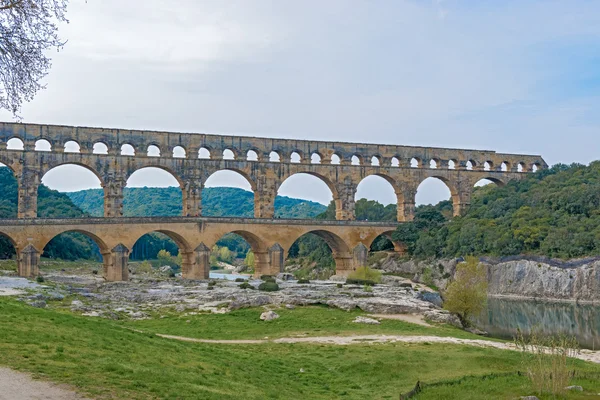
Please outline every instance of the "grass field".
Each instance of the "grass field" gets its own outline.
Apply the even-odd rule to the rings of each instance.
[[[409,391],[418,380],[438,384],[425,390],[417,399],[454,399],[512,398],[533,393],[526,378],[514,374],[481,379],[484,375],[513,373],[520,369],[520,355],[515,352],[473,347],[430,344],[399,344],[336,346],[291,344],[223,345],[179,342],[123,328],[144,326],[149,330],[164,331],[170,324],[173,331],[191,336],[193,329],[221,338],[232,337],[238,338],[257,337],[323,329],[329,334],[337,330],[330,325],[340,323],[337,309],[326,319],[328,309],[318,308],[296,309],[282,314],[280,325],[263,322],[247,325],[258,316],[259,310],[242,310],[230,315],[200,316],[189,324],[174,317],[161,320],[127,323],[83,317],[46,309],[36,309],[7,298],[0,298],[0,364],[57,382],[70,384],[91,398],[149,399],[397,399],[400,393]],[[571,399],[589,399],[600,390],[600,366],[576,361],[578,374],[587,374],[574,382],[585,387],[586,392],[570,394]],[[387,321],[395,324],[374,326],[368,329],[400,329],[394,333],[408,333],[410,324]],[[340,333],[349,332],[339,328]]]

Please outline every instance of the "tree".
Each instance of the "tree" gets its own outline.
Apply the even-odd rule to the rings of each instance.
[[[38,90],[46,87],[39,81],[46,76],[51,66],[51,59],[45,54],[47,50],[52,49],[60,50],[66,43],[59,38],[57,24],[61,22],[68,22],[65,16],[68,0],[0,0],[0,107],[9,110],[16,118],[24,101],[31,101]]]
[[[471,325],[470,318],[482,312],[486,305],[487,299],[487,274],[485,268],[476,257],[467,257],[465,262],[458,264],[455,273],[454,279],[448,286],[444,294],[444,308],[457,315],[463,325],[467,327]]]

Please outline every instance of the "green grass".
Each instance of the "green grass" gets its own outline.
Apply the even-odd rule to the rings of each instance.
[[[95,398],[142,399],[397,399],[400,393],[409,391],[417,380],[428,382],[453,382],[464,376],[516,372],[520,366],[520,355],[516,352],[471,347],[428,344],[400,344],[336,346],[291,344],[287,345],[266,344],[258,345],[221,345],[179,342],[125,329],[113,321],[83,317],[53,310],[33,308],[13,300],[0,297],[0,364],[57,382],[75,386],[85,395]],[[526,380],[514,375],[489,382],[474,378],[458,384],[427,388],[418,399],[453,398],[491,398],[477,393],[493,393],[492,398],[509,398],[533,393]],[[568,398],[591,398],[590,393],[600,392],[600,379],[590,380],[582,382],[588,393],[572,395]],[[577,370],[599,377],[600,367],[577,361]],[[217,332],[221,322],[235,316],[217,315],[205,322],[215,325],[210,329]],[[311,313],[323,310],[307,308],[293,311]],[[267,335],[273,324],[262,323]],[[250,327],[250,331],[258,334],[259,329]],[[241,310],[242,315],[255,311]],[[290,314],[280,319],[292,319]],[[324,324],[340,321],[328,320]],[[240,325],[236,325],[236,336]]]
[[[159,318],[137,321],[126,321],[118,322],[124,325],[149,332],[205,339],[261,339],[265,337],[274,338],[296,336],[320,336],[366,334],[426,335],[439,336],[451,336],[463,338],[482,338],[451,326],[437,326],[430,328],[397,320],[382,320],[380,325],[357,324],[352,322],[357,316],[368,314],[358,310],[349,312],[324,306],[311,306],[309,307],[297,307],[292,310],[283,308],[274,310],[279,314],[280,318],[266,323],[258,318],[264,309],[242,309],[233,311],[227,314],[207,314],[190,315],[172,314]]]

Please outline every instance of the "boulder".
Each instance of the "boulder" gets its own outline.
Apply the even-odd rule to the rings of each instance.
[[[355,323],[360,323],[367,324],[378,325],[381,323],[378,320],[366,317],[358,316],[352,321]]]
[[[428,321],[440,323],[445,323],[459,328],[463,328],[462,324],[459,319],[455,315],[451,314],[447,311],[443,310],[431,310],[424,313],[424,318]]]
[[[46,301],[42,300],[37,300],[29,303],[32,307],[39,308],[46,308],[47,304]]]
[[[287,281],[294,280],[295,278],[293,274],[289,273],[280,273],[275,277],[278,279],[283,281]]]
[[[264,321],[269,321],[274,320],[279,318],[279,315],[273,311],[265,311],[267,312],[263,312],[260,316],[260,319]]]
[[[567,390],[574,391],[578,391],[582,392],[583,390],[582,386],[577,385],[573,385],[565,388]]]
[[[429,302],[437,306],[438,307],[442,307],[443,300],[438,292],[432,292],[422,291],[417,294],[417,298],[421,300]]]

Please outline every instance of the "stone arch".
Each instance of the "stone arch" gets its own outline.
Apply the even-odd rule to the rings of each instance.
[[[304,236],[310,234],[315,235],[323,240],[328,246],[332,253],[335,264],[336,274],[345,274],[344,271],[348,272],[355,269],[356,264],[353,255],[352,250],[346,242],[338,235],[326,229],[313,229],[305,232],[294,238],[286,252],[287,255],[294,243]]]
[[[290,157],[290,162],[293,163],[302,163],[303,161],[303,156],[304,158],[303,152],[302,152],[298,150],[295,150],[291,152]]]
[[[188,240],[178,233],[170,230],[158,229],[148,229],[139,234],[139,233],[131,239],[125,244],[128,248],[132,249],[139,240],[143,237],[150,234],[155,232],[160,233],[166,236],[175,242],[178,247],[180,252],[185,253],[191,252],[194,249]]]
[[[156,144],[149,144],[147,148],[147,154],[145,154],[149,157],[160,157],[161,155],[161,151],[160,147]]]
[[[81,234],[87,237],[93,241],[98,247],[102,253],[110,251],[110,247],[107,245],[106,241],[94,233],[87,230],[79,229],[64,229],[62,230],[58,230],[52,237],[48,238],[43,238],[40,244],[41,250],[45,249],[48,244],[54,239],[59,236],[66,233],[76,233]]]
[[[363,163],[363,158],[362,156],[358,154],[354,154],[351,158],[351,165],[362,165]]]
[[[448,169],[453,170],[457,169],[458,163],[459,162],[455,159],[452,159],[448,160]]]
[[[211,157],[211,150],[210,148],[206,146],[202,146],[198,151],[198,158],[201,159],[210,159]]]
[[[235,151],[233,149],[229,148],[225,148],[222,153],[222,159],[225,160],[235,160],[237,159],[237,155]]]
[[[470,159],[466,161],[465,168],[470,171],[476,169],[477,165],[477,164],[474,160]]]
[[[310,163],[313,164],[321,164],[323,157],[319,152],[315,151],[314,150],[311,154],[310,159]]]
[[[282,158],[283,158],[280,152],[275,150],[272,150],[269,154],[269,161],[272,162],[281,162]]]
[[[179,145],[178,145],[173,148],[172,155],[173,158],[187,158],[187,151],[183,146]]]
[[[48,139],[44,138],[40,138],[35,141],[35,145],[34,150],[37,151],[52,151],[52,145],[50,141]]]
[[[483,168],[484,171],[492,171],[494,167],[494,166],[493,162],[488,160],[489,161],[485,161]]]
[[[122,143],[120,147],[120,155],[127,156],[135,156],[136,154],[136,150],[134,146],[132,144],[128,143]]]
[[[249,149],[246,153],[246,160],[249,161],[257,161],[259,160],[258,153],[259,155],[259,151],[256,149],[252,148],[253,149]]]
[[[92,153],[95,154],[100,154],[104,155],[108,154],[109,150],[109,146],[104,142],[100,141],[98,141],[93,144],[92,149]]]
[[[340,165],[342,162],[342,158],[339,154],[335,153],[333,153],[331,157],[331,162],[329,162],[333,165]]]
[[[476,187],[484,186],[488,184],[494,184],[499,187],[501,187],[505,185],[507,183],[502,180],[498,178],[489,176],[485,176],[477,181],[474,185]]]
[[[429,162],[429,168],[432,169],[438,169],[440,166],[440,160],[436,158],[431,158]]]
[[[310,171],[299,171],[288,176],[278,185],[277,189],[278,195],[283,185],[285,191],[286,182],[290,183],[290,179],[294,180],[303,175],[307,175],[316,178],[322,182],[329,190],[331,194],[331,199],[336,200],[339,196],[336,188],[333,182],[326,177],[320,174]],[[299,194],[293,194],[290,195],[286,194],[282,194],[285,196],[298,198]],[[313,199],[304,199],[311,201],[318,201]]]
[[[391,158],[390,162],[390,166],[393,167],[399,167],[400,165],[400,159],[397,157],[395,156]]]
[[[421,159],[417,157],[412,157],[409,163],[411,168],[421,168]]]
[[[456,187],[446,178],[442,176],[437,175],[433,175],[425,178],[421,181],[417,187],[417,191],[415,197],[415,202],[425,204],[432,204],[434,205],[430,198],[423,198],[419,193],[419,189],[424,189],[423,184],[427,182],[442,182],[447,189],[449,194],[449,199],[452,200],[454,208],[455,209],[459,202],[459,193]],[[438,190],[442,187],[438,185]],[[444,201],[443,199],[438,201]],[[437,195],[435,199],[437,200]]]
[[[9,259],[16,255],[19,250],[18,245],[14,238],[8,234],[0,231],[0,259]]]
[[[370,252],[375,251],[393,250],[395,252],[399,254],[405,254],[406,250],[406,245],[401,242],[393,240],[392,234],[393,236],[394,231],[387,231],[375,237],[370,241],[365,244],[368,248]],[[390,248],[385,248],[381,249],[377,248],[374,248],[374,246],[379,246],[382,238],[387,239],[391,246]]]
[[[395,207],[392,213],[395,219],[397,219],[397,209],[399,205],[404,203],[404,196],[402,192],[399,188],[395,180],[386,174],[378,173],[365,176],[358,183],[355,198],[355,202],[363,199],[376,201],[384,207],[382,211],[385,215],[390,204],[394,204]],[[365,184],[367,185],[366,194],[376,192],[381,193],[381,187],[380,183],[383,183],[387,191],[386,196],[387,198],[380,201],[372,196],[364,196]],[[373,221],[382,221],[386,220],[384,215],[379,217]],[[360,215],[356,215],[356,219],[360,219]],[[380,188],[374,188],[375,184]]]
[[[82,162],[61,161],[51,164],[47,164],[45,168],[41,170],[40,182],[47,173],[56,168],[71,165],[79,167],[82,167],[91,172],[97,177],[103,187],[105,183],[102,176],[94,167],[86,164]]]
[[[150,168],[154,168],[162,170],[170,174],[178,183],[181,188],[184,184],[184,183],[180,176],[174,171],[168,167],[159,164],[149,163],[151,164],[144,165],[130,171],[126,175],[126,182],[137,172],[146,169]]]
[[[505,172],[509,172],[511,170],[511,166],[510,162],[506,161],[503,161],[500,166],[500,171]]]
[[[255,192],[256,192],[256,183],[254,179],[249,175],[245,172],[239,169],[235,168],[224,168],[213,171],[206,177],[205,182],[208,182],[209,179],[215,175],[220,173],[229,171],[237,174],[244,178],[250,186],[250,189]],[[218,186],[223,186],[227,187],[227,185],[220,185]]]
[[[371,157],[371,166],[381,166],[382,164],[382,160],[380,155],[375,155]]]
[[[22,151],[24,150],[24,142],[20,137],[14,136],[13,136],[6,141],[7,150],[11,150]]]
[[[541,163],[535,162],[531,164],[530,169],[531,172],[538,172],[542,167]]]
[[[67,153],[81,153],[81,146],[79,142],[75,140],[71,139],[64,143],[64,152]]]

